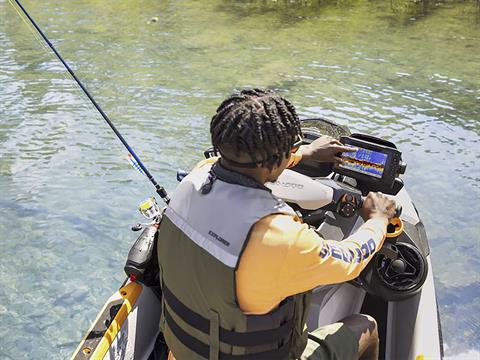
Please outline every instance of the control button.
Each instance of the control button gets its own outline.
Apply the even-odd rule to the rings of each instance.
[[[341,208],[341,215],[343,215],[345,217],[351,217],[355,212],[355,208],[352,204],[348,203],[345,203]]]

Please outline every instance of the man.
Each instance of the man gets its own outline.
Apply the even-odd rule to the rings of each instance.
[[[212,144],[222,157],[203,161],[180,183],[165,213],[159,229],[158,254],[163,302],[161,328],[170,351],[170,358],[179,360],[200,359],[351,359],[358,358],[373,359],[378,357],[378,337],[375,319],[357,314],[308,334],[305,325],[308,312],[310,291],[319,285],[340,283],[356,278],[371,258],[353,259],[350,263],[331,256],[330,246],[354,254],[364,243],[374,241],[377,251],[382,246],[388,221],[395,214],[395,202],[379,194],[369,194],[360,210],[365,222],[356,233],[341,242],[325,240],[301,221],[287,204],[274,196],[264,184],[277,179],[284,169],[306,158],[330,162],[341,161],[337,153],[353,150],[332,139],[323,137],[298,149],[301,138],[300,123],[292,103],[269,91],[255,89],[243,91],[230,97],[221,104],[211,122]]]

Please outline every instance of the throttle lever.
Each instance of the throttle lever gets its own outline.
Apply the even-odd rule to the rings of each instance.
[[[399,237],[403,231],[404,227],[404,226],[403,222],[400,217],[402,212],[402,206],[397,206],[395,212],[395,217],[390,220],[388,225],[387,226],[387,230],[386,237],[390,239],[390,241],[396,242],[395,241],[395,239]]]
[[[403,232],[404,226],[403,221],[399,218],[401,217],[395,217],[389,221],[389,223],[387,226],[387,230],[386,237],[391,239],[392,241],[396,238]]]
[[[395,218],[399,218],[401,216],[402,212],[402,206],[397,206],[396,209],[395,214]]]

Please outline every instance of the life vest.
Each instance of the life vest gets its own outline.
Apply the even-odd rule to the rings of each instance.
[[[294,214],[294,210],[264,187],[251,179],[236,173],[241,180],[232,181],[216,176],[211,164],[194,171],[182,180],[164,213],[158,235],[158,255],[160,282],[162,293],[162,313],[160,326],[168,346],[177,360],[204,359],[217,360],[298,359],[306,346],[307,336],[305,323],[308,310],[309,294],[300,294],[286,298],[276,309],[265,315],[247,315],[242,312],[237,302],[235,274],[243,250],[246,246],[252,226],[263,217],[277,213]],[[231,172],[216,164],[212,165],[227,174]]]

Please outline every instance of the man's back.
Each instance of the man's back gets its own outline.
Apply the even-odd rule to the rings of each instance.
[[[254,354],[268,358],[286,358],[295,347],[300,355],[307,337],[303,333],[305,309],[292,298],[268,314],[260,316],[249,316],[239,309],[235,281],[235,272],[250,229],[259,219],[274,213],[294,214],[293,210],[281,200],[276,198],[265,188],[245,178],[245,183],[234,183],[221,180],[221,174],[214,172],[211,164],[190,173],[181,183],[164,213],[158,236],[158,257],[160,272],[160,279],[165,305],[163,310],[161,327],[168,345],[174,354],[182,359],[202,358],[211,351],[226,355]],[[209,184],[213,171],[215,180]],[[303,342],[296,347],[296,341]]]

